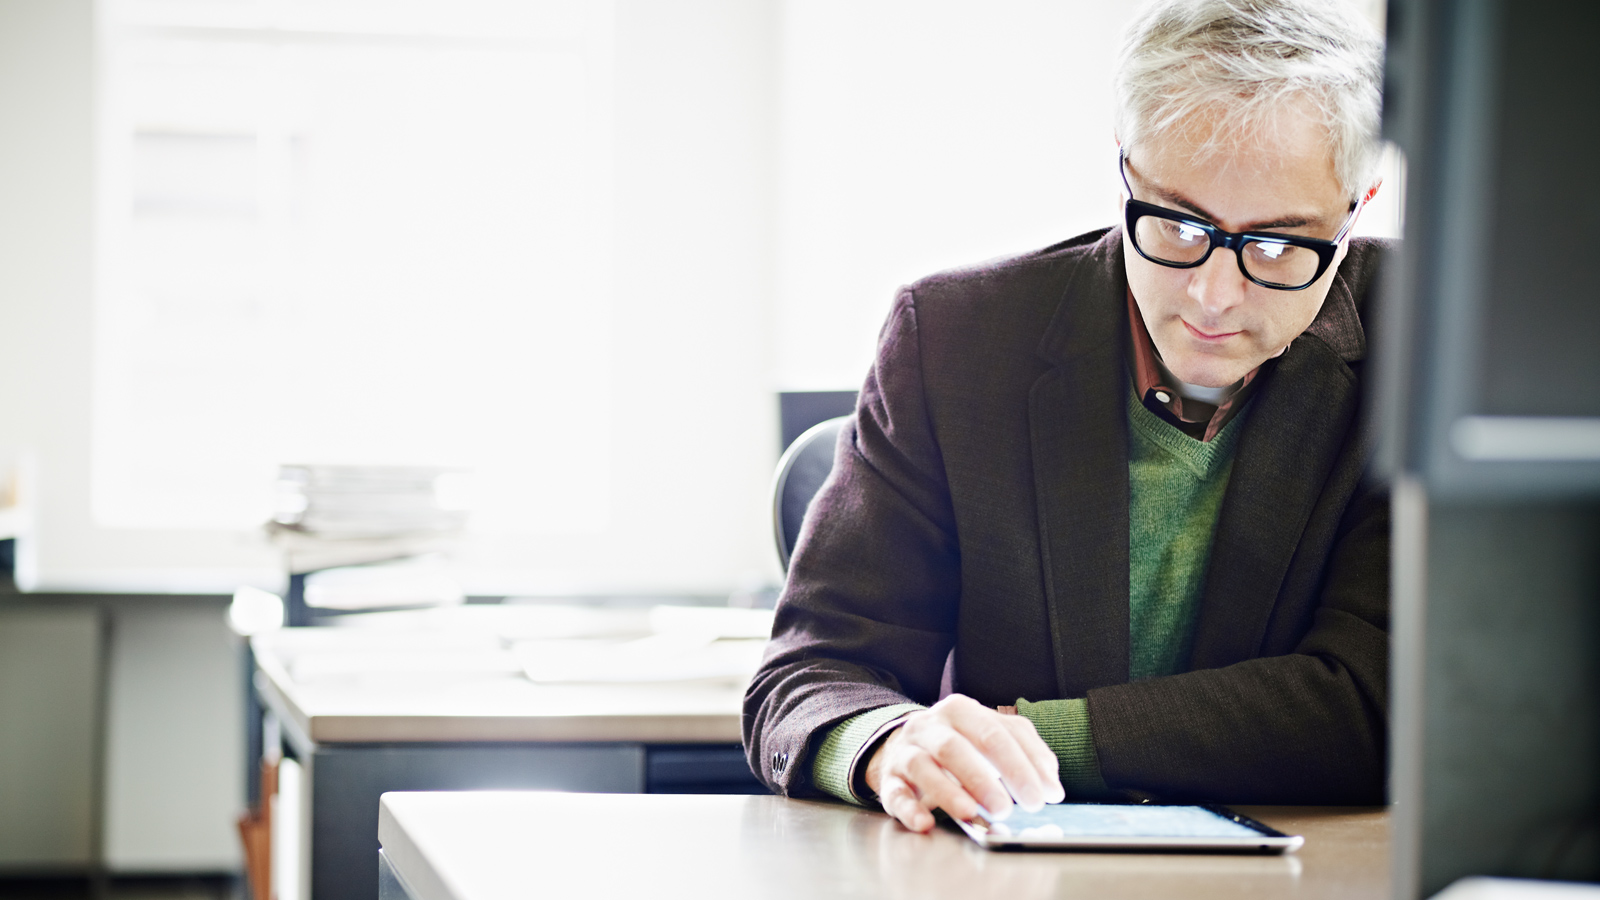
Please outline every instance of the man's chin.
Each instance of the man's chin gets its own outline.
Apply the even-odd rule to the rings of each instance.
[[[1210,388],[1223,388],[1238,382],[1252,368],[1233,360],[1225,360],[1198,354],[1198,358],[1186,358],[1175,360],[1163,360],[1174,376],[1191,385]]]

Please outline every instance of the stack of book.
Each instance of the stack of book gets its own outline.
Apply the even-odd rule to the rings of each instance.
[[[451,551],[467,522],[466,473],[458,469],[413,466],[283,465],[279,471],[274,518],[266,527],[283,553],[290,574],[301,574],[333,568],[382,562]]]
[[[18,542],[27,539],[31,531],[32,519],[31,511],[26,503],[26,460],[20,457],[12,459],[0,455],[0,590],[11,590],[17,580]]]

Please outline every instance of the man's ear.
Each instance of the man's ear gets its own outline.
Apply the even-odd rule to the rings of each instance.
[[[1378,193],[1382,185],[1382,179],[1378,178],[1358,201],[1358,208],[1355,213],[1357,223],[1366,206],[1371,203]],[[1349,233],[1340,245],[1331,267],[1336,267],[1344,258],[1354,234],[1356,222],[1352,222]]]

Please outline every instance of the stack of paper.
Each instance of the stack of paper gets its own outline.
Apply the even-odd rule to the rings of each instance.
[[[0,540],[9,540],[23,536],[27,525],[26,512],[18,505],[0,505]]]
[[[525,640],[513,642],[512,651],[521,662],[528,678],[539,683],[626,683],[712,681],[746,684],[758,667],[774,622],[772,611],[707,607],[657,606],[648,612],[650,635],[624,640],[612,638]]]
[[[437,467],[380,466],[287,465],[280,468],[274,519],[266,526],[284,553],[290,573],[306,573],[334,567],[393,560],[452,549],[467,519],[464,471]]]
[[[28,540],[32,530],[32,515],[28,503],[26,459],[20,456],[10,458],[0,453],[0,591],[9,591],[20,583],[26,584],[30,580],[26,563],[19,566],[19,558],[26,558],[26,552],[19,552],[19,544]]]
[[[29,512],[24,503],[26,492],[24,486],[24,462],[20,459],[10,459],[0,455],[0,540],[14,539],[25,536],[29,529],[30,519]]]
[[[741,684],[747,683],[758,667],[767,642],[753,639],[715,639],[700,635],[655,635],[624,642],[593,640],[539,641],[518,642],[512,649],[529,679],[539,683],[636,683],[698,681],[723,681]]]
[[[373,564],[353,565],[317,571],[305,575],[303,600],[310,607],[351,611],[405,607],[431,607],[462,604],[465,599],[462,589],[442,554],[429,554],[422,556]]]

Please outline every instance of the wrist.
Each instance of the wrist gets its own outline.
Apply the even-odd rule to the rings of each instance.
[[[926,708],[913,706],[882,725],[869,741],[859,750],[856,762],[852,764],[852,790],[859,802],[876,802],[881,792],[884,770],[887,766],[890,755],[884,752],[893,744],[903,740],[902,727],[910,717],[927,712]]]
[[[885,756],[885,751],[891,743],[899,739],[900,731],[898,727],[892,727],[868,751],[866,763],[862,768],[862,785],[867,791],[866,796],[875,799],[880,793]],[[895,726],[902,723],[896,722]]]

